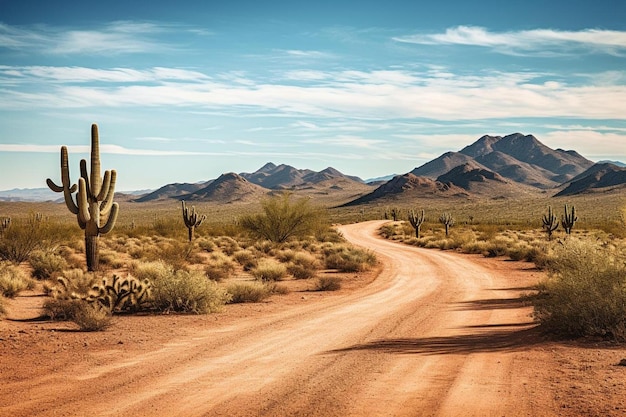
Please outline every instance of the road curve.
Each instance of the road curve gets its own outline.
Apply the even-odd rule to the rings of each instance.
[[[530,395],[521,368],[529,364],[520,361],[530,325],[527,310],[514,301],[519,294],[515,283],[470,257],[441,251],[420,249],[380,239],[375,232],[383,222],[373,221],[343,226],[339,229],[350,242],[375,252],[384,265],[382,272],[374,282],[356,291],[261,318],[224,327],[217,324],[191,337],[135,354],[119,355],[89,366],[80,365],[31,381],[17,382],[6,388],[20,392],[28,389],[28,400],[4,408],[5,415],[194,416],[540,416]]]

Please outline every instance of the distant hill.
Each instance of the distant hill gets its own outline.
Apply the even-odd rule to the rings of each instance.
[[[473,157],[457,152],[446,152],[439,157],[427,163],[410,171],[412,175],[435,179],[447,173],[454,168],[460,165],[471,163],[476,164],[477,167],[486,168],[477,162]]]
[[[463,189],[453,184],[448,184],[425,177],[419,177],[411,173],[397,176],[380,186],[371,192],[341,206],[350,206],[368,203],[379,200],[384,200],[388,201],[403,198],[423,198],[446,197],[467,197],[469,194]]]
[[[598,163],[589,168],[588,170],[574,178],[564,189],[554,196],[564,196],[603,191],[613,191],[617,189],[626,190],[626,167],[620,167],[610,163]]]
[[[25,202],[44,201],[52,201],[63,200],[63,194],[54,192],[47,187],[43,188],[34,188],[30,189],[24,188],[17,188],[9,190],[0,191],[0,201],[12,201],[16,202],[21,201]]]
[[[252,183],[240,175],[231,172],[222,175],[215,180],[210,182],[207,186],[187,195],[180,196],[179,199],[194,201],[208,201],[224,203],[228,203],[249,201],[257,199],[267,194],[269,190],[256,184]]]
[[[174,183],[163,186],[158,189],[133,200],[135,202],[145,202],[168,199],[190,194],[205,187],[210,181],[209,182],[199,183]]]
[[[252,173],[241,173],[240,175],[255,184],[271,189],[291,189],[308,186],[331,179],[338,178],[347,178],[355,182],[364,183],[359,177],[345,175],[336,169],[329,167],[319,172],[308,169],[297,169],[291,166],[283,164],[277,165],[269,162],[258,170]]]

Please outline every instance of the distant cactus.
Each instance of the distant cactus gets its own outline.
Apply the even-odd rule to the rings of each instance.
[[[558,228],[559,224],[557,217],[553,213],[551,206],[548,206],[548,213],[543,216],[542,221],[543,225],[542,227],[548,235],[548,239],[550,240],[552,236],[553,231],[554,231]]]
[[[97,124],[93,124],[91,128],[91,172],[87,173],[87,163],[85,159],[80,160],[80,177],[77,184],[71,185],[68,161],[68,154],[66,145],[61,147],[61,186],[56,185],[52,180],[47,179],[47,184],[53,192],[63,192],[66,205],[71,213],[77,216],[78,224],[85,232],[85,248],[87,267],[89,271],[98,271],[99,263],[98,239],[101,234],[106,234],[112,230],[117,218],[119,206],[113,200],[115,190],[116,176],[116,170],[105,171],[103,179],[100,175],[99,137]],[[72,196],[78,189],[76,200]]]
[[[0,237],[4,232],[4,231],[8,229],[10,227],[11,223],[11,217],[4,217],[0,222]]]
[[[184,201],[182,201],[182,214],[185,225],[188,229],[188,237],[190,242],[193,241],[195,230],[196,227],[200,226],[202,222],[206,219],[206,215],[198,216],[194,206],[191,207],[191,210],[188,209]]]
[[[419,240],[420,234],[420,229],[425,219],[425,214],[423,209],[422,209],[420,214],[416,214],[414,210],[410,210],[408,214],[408,219],[410,223],[415,230],[416,236]]]
[[[444,212],[439,218],[439,222],[443,224],[445,227],[445,233],[447,237],[449,234],[449,228],[455,225],[455,221],[451,214],[447,212]]]
[[[575,223],[578,219],[578,218],[575,214],[575,207],[573,206],[572,205],[571,210],[568,214],[568,206],[566,203],[565,208],[565,212],[563,216],[561,218],[561,224],[565,231],[567,235],[571,234],[571,231]]]
[[[400,214],[400,213],[399,209],[394,207],[394,208],[391,209],[391,216],[393,221],[397,221]]]

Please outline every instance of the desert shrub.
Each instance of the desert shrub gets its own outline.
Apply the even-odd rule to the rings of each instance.
[[[293,237],[302,237],[314,235],[320,230],[329,228],[323,218],[321,210],[312,206],[308,198],[302,198],[292,202],[290,193],[283,194],[265,199],[262,203],[263,213],[243,216],[240,220],[240,225],[258,238],[266,239],[272,242],[279,243],[285,242]]]
[[[76,309],[72,312],[73,316],[70,320],[77,324],[81,331],[99,331],[104,330],[110,326],[112,318],[110,310],[102,306],[98,303],[93,303],[81,301],[76,305]]]
[[[296,252],[293,256],[290,263],[287,266],[287,272],[297,279],[307,279],[315,277],[316,273],[320,269],[321,265],[318,259],[313,255],[306,252]]]
[[[51,279],[61,274],[64,269],[68,268],[68,264],[64,257],[53,253],[41,251],[34,251],[29,258],[29,262],[33,269],[32,276],[38,279]]]
[[[546,331],[565,337],[600,336],[626,341],[626,266],[624,255],[590,241],[570,240],[554,248],[554,255],[545,263],[550,275],[548,279],[541,283],[538,294],[534,299],[534,315]]]
[[[151,260],[160,260],[170,265],[174,266],[175,269],[187,269],[190,263],[200,263],[202,260],[196,252],[194,244],[187,241],[183,241],[168,239],[157,243],[157,249],[149,256],[146,257]]]
[[[43,313],[52,320],[64,321],[65,320],[71,320],[75,317],[76,313],[86,302],[80,299],[72,299],[52,298],[45,301],[43,305]]]
[[[315,288],[316,291],[336,291],[341,289],[341,278],[337,277],[328,276],[324,276],[319,278]]]
[[[246,249],[237,251],[233,255],[233,259],[241,265],[246,272],[254,268],[258,265],[258,261],[260,257],[259,252],[255,249]]]
[[[265,259],[260,260],[257,266],[249,272],[257,279],[264,281],[280,281],[284,279],[287,274],[286,266],[272,259],[268,258],[263,258]]]
[[[204,269],[206,276],[210,279],[216,281],[220,281],[227,278],[235,269],[235,264],[233,260],[220,252],[215,252],[211,254],[209,262]]]
[[[228,285],[227,291],[231,296],[229,303],[253,303],[262,301],[272,294],[272,289],[265,283],[256,281],[252,282],[248,281],[242,282],[235,282]]]
[[[7,262],[0,262],[0,295],[11,298],[15,297],[20,292],[27,289],[32,288],[32,280],[28,277],[26,273],[17,267]]]
[[[44,313],[54,320],[73,320],[80,309],[84,308],[84,304],[90,304],[87,300],[93,294],[94,288],[98,288],[99,278],[93,273],[86,273],[79,269],[75,269],[62,272],[62,276],[57,278],[57,283],[49,289],[52,298],[44,302],[43,309]]]
[[[331,269],[336,269],[342,272],[361,272],[366,271],[377,262],[375,255],[371,252],[357,248],[344,245],[334,245],[324,250],[325,259],[324,260],[326,268]]]
[[[25,220],[12,221],[11,226],[0,235],[0,260],[6,260],[17,264],[27,261],[32,253],[36,250],[41,249],[52,249],[58,245],[62,238],[66,237],[65,229],[61,226],[44,219],[39,215],[32,214]]]
[[[163,217],[157,218],[153,221],[152,225],[152,229],[154,233],[160,236],[170,238],[178,238],[185,237],[187,231],[181,219],[177,217],[170,217]]]
[[[217,311],[230,300],[230,295],[213,281],[207,279],[205,275],[200,271],[195,271],[175,270],[171,267],[164,269],[163,274],[159,274],[152,282],[152,287],[153,305],[157,310],[165,312],[181,312],[199,314],[206,314]]]
[[[216,245],[227,255],[232,256],[236,252],[241,249],[238,242],[230,236],[222,236],[217,239]]]

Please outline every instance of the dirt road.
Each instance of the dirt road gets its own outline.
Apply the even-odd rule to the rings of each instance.
[[[122,416],[526,416],[561,415],[551,395],[546,393],[545,380],[535,378],[534,364],[545,362],[546,350],[527,351],[539,340],[533,332],[529,309],[518,300],[528,283],[521,272],[504,275],[492,263],[476,261],[471,257],[440,251],[419,249],[379,239],[374,235],[380,221],[341,226],[342,233],[353,243],[375,251],[385,268],[376,280],[361,289],[305,305],[261,315],[252,320],[210,321],[185,337],[176,337],[160,345],[151,344],[140,349],[120,349],[84,354],[76,350],[76,360],[56,366],[47,364],[49,372],[18,376],[2,375],[0,387],[0,414],[10,416]]]

